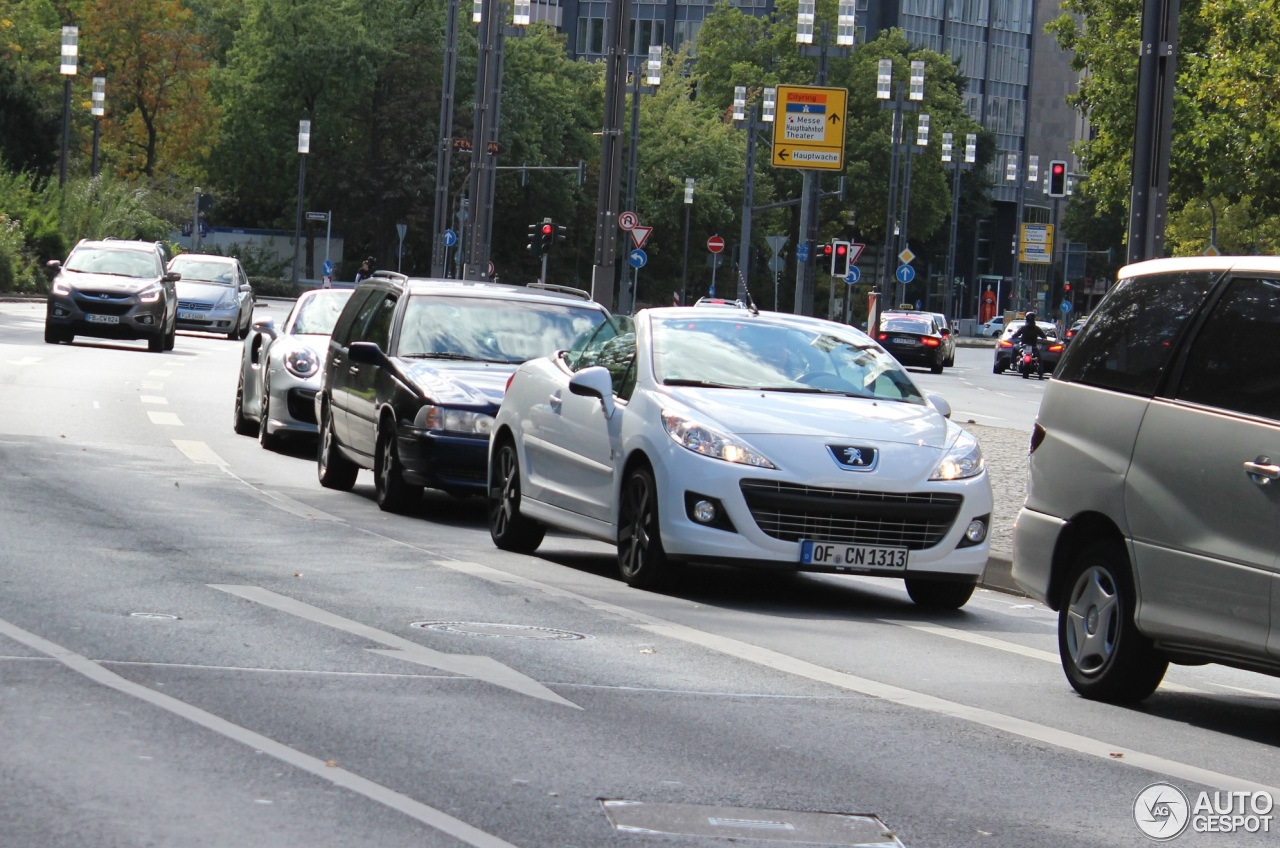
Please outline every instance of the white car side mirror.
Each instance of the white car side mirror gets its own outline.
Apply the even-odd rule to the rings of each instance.
[[[611,418],[615,409],[612,378],[608,370],[602,366],[591,366],[575,373],[569,381],[569,389],[572,394],[599,398],[606,417]]]
[[[935,393],[926,393],[926,401],[945,418],[950,418],[952,414],[952,410],[949,404],[943,396]]]

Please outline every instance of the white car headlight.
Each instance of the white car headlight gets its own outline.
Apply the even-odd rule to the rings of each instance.
[[[319,365],[318,357],[311,351],[307,349],[298,349],[289,352],[284,358],[284,364],[287,370],[296,376],[303,378],[310,377],[318,371]]]
[[[416,415],[414,424],[416,428],[487,436],[492,430],[494,419],[490,414],[448,408],[429,404],[423,406]]]
[[[677,413],[663,410],[661,416],[665,429],[676,443],[693,452],[725,461],[757,467],[773,469],[776,465],[741,441],[719,430]]]
[[[984,470],[985,464],[980,447],[976,439],[967,433],[963,433],[946,453],[930,477],[930,480],[943,481],[964,479],[976,476]]]

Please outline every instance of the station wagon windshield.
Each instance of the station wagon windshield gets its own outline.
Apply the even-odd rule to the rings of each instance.
[[[923,396],[894,359],[861,333],[836,327],[818,329],[800,323],[768,322],[751,316],[696,316],[655,318],[652,323],[653,362],[656,379],[663,384],[720,388],[844,394],[860,397],[925,404]]]

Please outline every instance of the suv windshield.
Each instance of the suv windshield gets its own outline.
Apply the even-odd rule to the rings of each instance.
[[[826,392],[924,404],[924,398],[896,361],[860,332],[834,324],[820,329],[810,326],[727,315],[701,314],[691,317],[655,318],[652,323],[653,367],[657,381],[670,385],[698,385],[737,389]]]
[[[63,269],[75,272],[101,274],[139,278],[151,278],[161,276],[158,255],[137,250],[100,247],[82,247],[72,251]]]
[[[397,348],[398,355],[404,357],[429,357],[519,363],[567,348],[573,341],[606,320],[604,310],[583,304],[486,298],[417,294],[411,296],[406,306]]]

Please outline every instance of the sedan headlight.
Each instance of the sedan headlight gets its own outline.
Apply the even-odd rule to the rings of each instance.
[[[717,429],[677,413],[665,410],[661,414],[664,427],[673,440],[682,447],[699,454],[734,463],[772,469],[776,467],[772,462],[741,441]]]
[[[284,358],[284,364],[287,370],[296,376],[302,378],[307,378],[313,375],[318,371],[319,365],[318,357],[311,351],[306,349],[298,349],[289,352]]]
[[[976,476],[984,470],[985,464],[980,447],[976,439],[967,433],[962,433],[960,437],[948,450],[930,477],[933,481],[944,481],[964,479]]]
[[[162,287],[156,286],[144,290],[138,294],[139,300],[143,303],[154,303],[159,300],[163,292]]]
[[[414,426],[421,429],[480,435],[487,435],[491,432],[494,421],[492,414],[453,409],[429,404],[422,407],[415,417]]]

